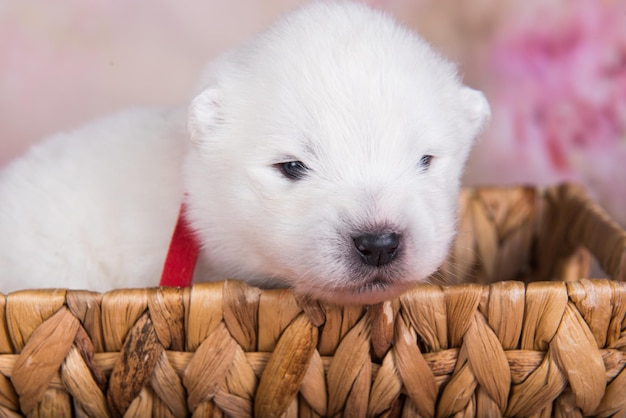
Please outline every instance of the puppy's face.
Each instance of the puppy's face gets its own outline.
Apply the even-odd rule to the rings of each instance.
[[[243,70],[224,64],[226,76],[196,97],[190,109],[190,126],[196,145],[186,164],[189,216],[202,241],[204,252],[217,278],[238,278],[266,286],[285,285],[298,293],[338,303],[374,303],[391,298],[432,274],[445,258],[455,230],[456,203],[461,172],[474,137],[490,113],[483,95],[459,84],[452,68],[423,45],[404,44],[372,38],[369,44],[343,45],[336,38],[324,46],[296,42],[292,47],[281,38],[272,40],[272,45],[283,42],[282,53],[266,51],[268,61],[255,62]],[[284,53],[296,47],[300,54]]]

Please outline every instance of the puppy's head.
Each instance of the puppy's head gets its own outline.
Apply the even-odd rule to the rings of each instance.
[[[484,95],[461,85],[454,67],[433,51],[425,42],[384,15],[357,4],[314,4],[289,16],[251,42],[214,63],[203,90],[190,105],[189,125],[194,146],[185,166],[190,220],[201,238],[204,251],[217,278],[237,277],[261,285],[285,285],[310,296],[340,303],[374,303],[394,296],[433,273],[443,261],[455,232],[456,203],[461,173],[472,143],[490,113]]]

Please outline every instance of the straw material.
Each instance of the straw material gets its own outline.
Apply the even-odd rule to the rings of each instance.
[[[606,215],[600,207],[589,199],[582,188],[566,184],[542,190],[529,187],[463,189],[460,199],[459,233],[448,259],[442,268],[439,277],[449,284],[474,282],[486,284],[496,281],[515,280],[533,281],[544,280],[572,281],[587,276],[590,263],[590,253],[596,258],[605,273],[615,280],[626,281],[626,232]]]
[[[31,416],[123,417],[324,416],[368,417],[453,416],[626,416],[626,284],[618,281],[625,278],[626,235],[577,189],[565,186],[543,191],[532,189],[495,189],[465,190],[463,197],[461,235],[452,252],[453,262],[446,265],[440,274],[449,279],[469,279],[490,284],[420,285],[397,299],[368,307],[337,307],[299,298],[284,290],[261,291],[237,281],[199,284],[187,289],[154,289],[118,290],[104,294],[83,291],[29,290],[0,296],[0,417]],[[569,279],[586,268],[589,258],[581,246],[587,247],[613,279],[544,282],[494,281],[498,278]]]

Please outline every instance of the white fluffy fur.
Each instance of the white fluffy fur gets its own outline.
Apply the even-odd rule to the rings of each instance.
[[[290,286],[298,293],[342,303],[371,303],[393,296],[431,274],[442,263],[455,230],[456,201],[461,173],[473,140],[490,112],[483,95],[460,84],[454,66],[435,53],[424,41],[386,16],[358,4],[312,4],[282,19],[269,30],[211,64],[187,113],[179,109],[136,109],[100,120],[80,129],[50,138],[8,167],[0,176],[0,291],[6,292],[22,288],[69,287],[104,291],[114,288],[156,286],[182,198],[186,192],[190,220],[203,245],[196,277],[199,281],[238,278],[263,286]],[[383,267],[365,266],[355,253],[353,237],[363,232],[392,231],[401,234],[401,250],[392,263]],[[310,169],[304,178],[295,182],[284,177],[274,164],[300,160]],[[420,168],[420,158],[427,153],[435,156],[429,169]]]

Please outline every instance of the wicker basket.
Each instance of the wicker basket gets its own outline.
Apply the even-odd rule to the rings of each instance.
[[[369,307],[332,307],[297,299],[287,291],[261,291],[237,281],[201,284],[188,289],[155,289],[119,290],[103,294],[82,291],[30,290],[0,296],[0,417],[21,416],[203,416],[405,416],[626,416],[626,284],[626,234],[577,188],[562,186],[554,188],[467,189],[462,194],[460,233],[449,260],[437,277],[447,281],[474,281],[480,284],[421,285],[396,300]],[[590,260],[584,246],[613,279],[570,281],[585,276]],[[528,283],[534,279],[558,281]]]

